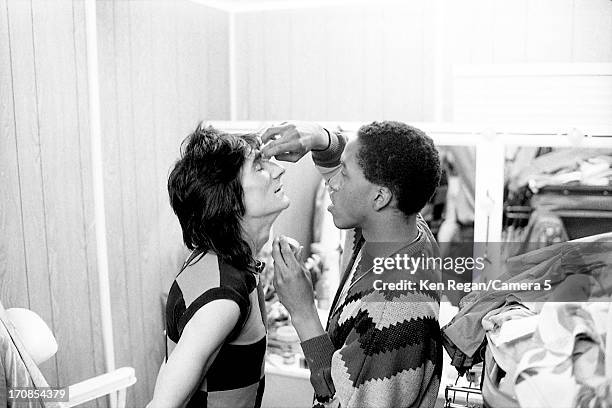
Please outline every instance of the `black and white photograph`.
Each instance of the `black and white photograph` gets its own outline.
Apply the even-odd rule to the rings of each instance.
[[[0,408],[612,408],[612,0],[0,0]]]

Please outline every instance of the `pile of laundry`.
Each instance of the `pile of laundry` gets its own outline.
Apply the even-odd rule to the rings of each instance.
[[[443,329],[444,344],[452,363],[461,375],[477,362],[486,361],[483,376],[483,398],[490,407],[589,407],[612,408],[612,242],[564,242],[508,259],[506,272],[497,279],[510,282],[550,282],[550,290],[536,291],[506,291],[473,292],[462,299],[459,312]]]
[[[512,256],[520,254],[555,243],[612,230],[612,150],[583,148],[575,149],[558,149],[542,154],[536,148],[519,148],[513,161],[508,164],[506,184],[507,192],[505,200],[504,229],[502,241],[505,255]]]
[[[509,191],[516,191],[522,186],[528,185],[531,190],[536,193],[539,189],[550,185],[577,184],[595,186],[607,186],[612,184],[612,149],[597,149],[587,148],[565,149],[555,150],[534,158],[534,149],[522,149],[521,154],[510,164],[506,174]]]

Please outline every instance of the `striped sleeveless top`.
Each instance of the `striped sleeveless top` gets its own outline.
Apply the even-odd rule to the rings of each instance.
[[[238,322],[218,351],[212,358],[203,380],[185,407],[189,408],[210,408],[214,407],[249,408],[260,408],[264,388],[264,360],[266,345],[265,310],[263,299],[259,300],[256,276],[251,273],[239,270],[232,266],[220,261],[214,253],[198,254],[194,253],[186,262],[171,286],[166,307],[167,354],[171,352],[179,341],[182,332],[189,319],[205,304],[218,299],[230,299],[238,304],[240,311]]]

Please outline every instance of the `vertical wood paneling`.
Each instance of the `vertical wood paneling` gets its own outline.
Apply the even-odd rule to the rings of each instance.
[[[175,22],[177,57],[176,61],[178,74],[175,103],[178,117],[174,120],[172,133],[168,135],[164,149],[167,164],[161,181],[162,187],[160,206],[162,210],[162,226],[161,245],[164,250],[164,261],[162,273],[162,290],[167,291],[185,257],[186,250],[182,243],[182,235],[179,223],[170,206],[167,189],[167,181],[169,173],[174,163],[179,157],[181,143],[187,135],[193,132],[198,122],[207,119],[206,106],[208,99],[207,91],[206,58],[209,39],[205,35],[202,29],[203,8],[190,2],[180,2]]]
[[[334,60],[328,52],[329,49],[337,50],[329,42],[330,30],[338,29],[326,23],[319,9],[307,9],[309,10],[292,11],[290,15],[291,41],[289,48],[291,63],[291,76],[290,91],[292,106],[291,113],[294,118],[302,120],[320,120],[329,118],[329,111],[335,111],[334,98],[343,98],[346,93],[343,89],[334,96],[335,90],[328,86],[330,79],[325,76]],[[318,20],[321,24],[314,24]]]
[[[474,12],[473,5],[474,3],[470,0],[460,2],[449,0],[445,0],[444,5],[447,16],[447,26],[445,43],[448,56],[447,60],[449,68],[454,64],[465,64],[471,62],[471,55],[468,48],[472,40],[471,25],[471,19]]]
[[[152,38],[152,13],[151,4],[146,2],[130,2],[130,14],[131,29],[130,38],[132,42],[131,59],[137,63],[132,66],[133,111],[135,154],[134,166],[137,198],[135,214],[137,222],[136,240],[138,247],[138,265],[140,273],[142,292],[141,298],[143,314],[144,330],[142,334],[142,346],[147,356],[146,372],[141,375],[146,382],[148,395],[152,395],[154,385],[153,378],[157,372],[161,355],[161,320],[158,310],[160,290],[159,283],[159,261],[156,256],[159,252],[159,239],[157,235],[156,219],[158,212],[158,199],[155,193],[157,161],[156,160],[153,109],[153,74],[151,70],[153,49]]]
[[[91,355],[94,349],[89,302],[94,293],[90,293],[88,282],[88,267],[84,229],[83,199],[79,137],[74,32],[72,1],[59,1],[51,3],[44,1],[33,1],[34,47],[35,51],[44,194],[47,235],[47,246],[54,321],[54,333],[61,347],[58,352],[58,379],[60,384],[67,385],[96,375],[94,359],[78,360],[73,356]],[[97,406],[95,402],[85,406]]]
[[[363,32],[362,28],[363,15],[359,7],[344,8],[333,7],[317,10],[323,24],[327,25],[327,41],[326,74],[327,102],[328,106],[326,120],[359,120],[363,113],[363,77],[362,73],[363,45]]]
[[[208,56],[207,61],[207,78],[206,83],[208,86],[206,91],[207,105],[207,120],[225,120],[229,119],[229,88],[228,49],[229,43],[228,18],[227,13],[213,9],[208,9],[203,18],[203,26],[207,31],[205,42]]]
[[[420,121],[423,117],[423,49],[424,45],[423,2],[416,0],[410,0],[392,8],[385,8],[384,13],[385,28],[383,66],[383,95],[384,119],[411,121]]]
[[[61,347],[56,357],[40,366],[51,385],[68,385],[101,373],[104,369],[96,261],[89,123],[84,1],[79,0],[35,1],[1,0],[0,5],[0,105],[2,202],[0,206],[0,275],[0,295],[5,306],[26,306],[37,312],[50,325]],[[227,14],[191,2],[123,1],[97,1],[104,181],[116,364],[134,366],[138,381],[128,392],[128,406],[143,406],[150,400],[163,352],[161,295],[184,256],[179,227],[168,204],[165,186],[169,167],[178,155],[179,143],[200,119],[228,119],[229,109],[228,91]],[[106,406],[106,399],[99,399],[84,406]]]
[[[127,406],[142,406],[150,400],[150,384],[152,375],[147,373],[147,361],[148,357],[145,353],[144,320],[145,310],[143,309],[141,275],[139,256],[137,207],[139,202],[136,183],[136,149],[134,117],[134,99],[133,80],[138,74],[138,70],[133,67],[138,64],[138,60],[132,58],[133,40],[131,36],[131,9],[133,2],[113,1],[114,9],[114,54],[100,56],[102,64],[114,66],[116,82],[116,98],[115,104],[117,123],[117,133],[120,174],[118,197],[106,194],[107,202],[113,200],[120,201],[121,205],[120,213],[113,216],[121,221],[123,246],[121,250],[124,254],[123,263],[113,274],[124,274],[125,287],[115,287],[117,298],[126,298],[127,312],[118,307],[113,309],[113,318],[122,312],[127,318],[128,324],[125,328],[118,327],[114,319],[114,326],[126,333],[129,337],[128,343],[124,346],[123,341],[116,342],[118,364],[127,364],[135,368],[138,381],[127,394]],[[113,282],[120,283],[121,279]],[[106,117],[102,120],[110,120]],[[126,358],[125,362],[121,358]]]
[[[301,8],[287,11],[263,10],[237,14],[238,100],[242,112],[248,111],[247,119],[277,120],[292,117],[299,119],[317,118],[316,112],[326,103],[325,118],[330,120],[384,118],[411,120],[431,120],[433,113],[433,72],[436,63],[433,56],[435,7],[431,1],[411,0],[406,2]],[[444,31],[444,80],[447,100],[452,99],[450,79],[452,66],[456,64],[518,63],[527,62],[608,62],[612,60],[612,6],[608,0],[470,0],[460,1],[440,0],[446,16]],[[327,51],[324,67],[310,62],[322,49]],[[289,56],[285,53],[287,37],[291,39]],[[286,24],[286,15],[291,12],[291,24]],[[285,83],[289,78],[292,86],[288,92]]]
[[[188,1],[182,1],[188,5],[188,13],[191,19],[194,29],[194,37],[196,41],[193,48],[189,49],[194,58],[195,64],[199,77],[198,82],[190,86],[185,92],[187,93],[195,88],[197,90],[199,111],[198,120],[208,120],[209,107],[211,103],[208,93],[208,89],[213,85],[209,84],[208,65],[208,44],[210,37],[208,30],[204,24],[207,24],[207,9]],[[225,86],[229,93],[229,83],[221,86]],[[189,126],[189,129],[194,126]]]
[[[0,198],[0,236],[9,237],[0,241],[0,299],[5,307],[29,307],[27,296],[18,296],[19,293],[27,293],[27,278],[24,260],[23,231],[22,225],[21,196],[19,182],[18,153],[17,148],[13,94],[11,57],[9,47],[3,47],[0,51]],[[6,4],[3,0],[0,4],[0,44],[9,44],[8,18]]]
[[[91,139],[89,131],[89,100],[85,14],[85,3],[80,0],[72,0],[73,13],[72,18],[73,41],[75,57],[74,63],[75,71],[78,136],[79,141],[81,197],[79,201],[82,208],[84,219],[82,225],[86,263],[87,281],[89,293],[87,297],[89,309],[90,326],[93,347],[90,351],[90,359],[96,375],[105,372],[102,330],[99,320],[101,315],[97,266],[95,219],[93,198],[91,146]],[[94,403],[99,407],[105,406],[107,398],[99,398]],[[82,364],[79,361],[72,364]]]
[[[18,288],[9,289],[23,299],[27,294],[30,308],[37,313],[52,329],[54,325],[54,318],[52,310],[47,257],[47,247],[40,142],[39,133],[34,50],[32,34],[32,12],[30,2],[20,1],[8,1],[9,22],[10,38],[15,110],[16,144],[19,157],[19,174],[23,228],[24,263],[27,271],[29,292],[25,293]],[[56,356],[40,365],[41,370],[50,384],[58,384],[58,378]],[[0,44],[10,45],[8,41]],[[3,47],[3,51],[9,51]]]
[[[532,0],[528,2],[527,21],[527,60],[530,62],[572,62],[572,49],[573,17],[572,13],[574,0]]]
[[[418,0],[413,0],[408,4],[409,8],[409,18],[406,29],[411,46],[407,50],[409,55],[418,55],[417,59],[408,58],[410,62],[408,71],[404,73],[409,79],[405,97],[407,110],[406,114],[400,114],[394,119],[409,121],[423,121],[425,113],[424,99],[425,91],[426,70],[431,70],[431,68],[426,66],[426,33],[425,2]],[[400,71],[396,74],[401,75],[403,71]]]
[[[257,59],[256,52],[248,42],[252,37],[249,32],[252,27],[249,21],[254,18],[252,13],[242,13],[234,16],[234,22],[235,38],[239,38],[244,41],[234,41],[234,57],[233,61],[236,84],[235,83],[237,99],[236,104],[237,108],[236,117],[239,120],[249,120],[251,116],[250,98],[246,95],[252,96],[255,91],[251,89],[251,80],[250,71],[256,66],[260,64],[260,60]],[[258,39],[261,40],[261,35]]]
[[[467,64],[472,62],[471,58],[470,45],[473,37],[471,23],[472,14],[474,11],[472,1],[460,2],[449,0],[445,0],[444,5],[446,14],[447,28],[445,35],[445,53],[447,56],[444,66],[444,81],[446,86],[444,88],[445,104],[443,116],[446,121],[454,117],[454,106],[450,101],[454,101],[453,88],[453,70],[455,65],[462,64]]]
[[[493,30],[493,1],[487,0],[467,0],[461,2],[449,1],[445,2],[448,17],[447,44],[450,55],[447,61],[452,64],[475,63],[491,63],[493,59],[493,53],[494,45],[492,36]]]
[[[159,262],[158,269],[158,279],[157,296],[151,300],[151,311],[158,310],[159,326],[157,345],[163,346],[159,339],[163,337],[162,309],[161,296],[162,291],[167,290],[171,281],[165,277],[173,277],[176,273],[176,250],[180,248],[180,241],[171,242],[168,228],[177,224],[173,222],[175,218],[169,205],[166,185],[170,168],[175,159],[176,141],[178,136],[179,122],[178,73],[177,14],[174,1],[159,1],[152,4],[153,13],[152,17],[153,31],[152,40],[156,47],[152,66],[154,89],[153,97],[154,137],[156,165],[155,173],[155,181],[152,185],[157,202],[157,213],[152,221],[157,229],[155,233],[159,238],[157,257]],[[157,363],[159,368],[164,350],[160,348]],[[181,28],[185,22],[181,21]],[[177,238],[176,234],[171,236]]]
[[[236,37],[236,54],[249,56],[247,60],[242,62],[238,61],[236,65],[239,77],[242,77],[246,69],[247,80],[242,82],[247,84],[245,88],[238,86],[237,91],[239,102],[245,101],[248,107],[248,112],[244,119],[255,120],[263,120],[267,118],[267,109],[265,95],[265,66],[268,62],[264,59],[265,53],[265,48],[263,31],[264,29],[263,25],[259,23],[263,13],[247,13],[234,16],[236,19],[236,27],[239,33]]]
[[[493,34],[491,37],[493,42],[492,59],[494,63],[517,63],[524,62],[526,58],[527,18],[528,0],[495,0],[493,3],[492,28]]]
[[[126,237],[123,228],[122,206],[124,201],[121,190],[123,179],[121,169],[122,154],[121,145],[121,137],[119,133],[118,88],[117,84],[119,76],[126,73],[117,70],[115,64],[108,63],[106,57],[115,55],[117,44],[117,25],[115,8],[121,6],[109,0],[98,1],[96,6],[97,18],[98,52],[99,60],[100,104],[103,108],[101,124],[103,169],[108,258],[114,347],[116,367],[133,366],[130,339],[130,329],[128,296],[125,289],[127,285],[125,270],[126,255],[124,250]],[[135,390],[141,388],[138,384],[127,392],[127,405],[133,404]],[[126,37],[119,37],[119,42],[122,43]]]
[[[264,80],[264,100],[266,104],[266,120],[283,120],[292,116],[291,81],[291,54],[290,47],[292,43],[291,32],[291,11],[281,10],[263,14],[264,62],[265,75]]]
[[[435,108],[436,54],[436,43],[438,35],[443,37],[446,29],[446,24],[442,27],[436,27],[436,1],[443,1],[441,0],[423,2],[422,18],[423,42],[422,69],[423,69],[422,84],[422,115],[420,120],[425,121],[435,121]],[[441,40],[439,44],[443,44]],[[445,62],[441,61],[442,65]]]
[[[608,0],[574,0],[573,17],[573,40],[572,45],[573,53],[572,58],[573,62],[591,62],[612,61],[612,1]]]
[[[251,78],[249,74],[250,70],[260,62],[255,54],[255,50],[250,47],[247,41],[233,41],[234,54],[230,58],[235,74],[235,89],[237,90],[236,95],[238,95],[238,90],[248,90],[251,86],[250,82]],[[247,21],[253,17],[252,12],[234,15],[234,38],[247,39],[252,38],[247,31],[252,27]],[[236,104],[236,119],[241,120],[247,120],[249,117],[249,98],[245,97],[237,97]]]
[[[494,2],[490,0],[471,0],[471,3],[466,4],[461,1],[462,5],[466,6],[472,11],[469,19],[465,21],[466,27],[470,32],[471,36],[469,41],[466,45],[469,50],[471,63],[493,63],[493,53],[494,45],[492,33],[494,29],[493,24],[493,12]]]
[[[364,15],[360,29],[364,32],[363,41],[363,45],[364,49],[362,62],[363,88],[362,96],[363,100],[363,118],[359,118],[365,121],[381,119],[383,115],[383,66],[381,62],[383,59],[384,29],[383,8],[377,5],[365,5],[363,11]]]

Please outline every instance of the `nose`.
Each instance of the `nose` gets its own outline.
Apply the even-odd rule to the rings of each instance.
[[[339,191],[342,187],[343,183],[343,179],[342,174],[339,172],[332,176],[326,183],[330,194]]]
[[[276,179],[281,177],[285,172],[285,168],[282,166],[274,162],[270,161],[268,163],[270,167],[270,173],[273,179]]]

